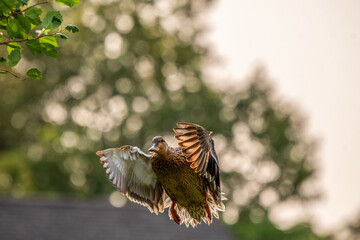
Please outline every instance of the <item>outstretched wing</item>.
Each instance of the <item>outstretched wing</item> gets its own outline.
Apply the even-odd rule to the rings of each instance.
[[[198,125],[189,123],[177,123],[177,128],[173,128],[174,132],[178,134],[174,137],[181,142],[177,144],[184,149],[182,149],[183,153],[187,155],[187,161],[191,162],[191,167],[198,173],[203,176],[208,180],[210,189],[214,193],[214,197],[217,202],[221,203],[221,193],[220,182],[219,165],[218,158],[216,154],[213,141],[210,135],[211,133],[202,127]]]
[[[156,176],[152,169],[150,160],[151,155],[146,154],[136,147],[130,146],[123,146],[119,148],[112,148],[96,152],[96,154],[100,156],[100,160],[111,182],[120,192],[124,194],[132,201],[148,207],[149,210],[157,214],[164,211],[165,205],[165,192],[161,184],[157,180]]]

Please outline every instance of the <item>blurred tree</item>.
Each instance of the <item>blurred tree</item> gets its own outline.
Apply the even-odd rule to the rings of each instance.
[[[249,85],[241,90],[229,89],[227,94],[222,99],[225,104],[222,110],[225,118],[232,121],[232,134],[231,141],[227,140],[224,148],[221,152],[222,159],[223,181],[229,195],[229,199],[224,217],[225,222],[230,223],[230,229],[238,236],[245,239],[328,239],[328,237],[319,237],[312,230],[303,212],[303,205],[310,200],[316,199],[320,195],[313,183],[316,144],[306,136],[303,119],[294,107],[278,98],[270,86],[263,68],[258,68],[249,80]],[[302,218],[304,222],[290,228],[293,224],[285,219],[281,221],[276,218],[280,207],[283,212],[299,209],[296,213],[298,218]],[[285,232],[279,229],[276,223],[288,228]]]
[[[341,227],[339,231],[335,232],[332,237],[334,239],[340,240],[343,239],[352,240],[356,240],[360,239],[360,213],[358,213],[351,221],[344,226]]]
[[[256,71],[245,88],[233,86],[224,93],[209,87],[204,80],[201,71],[202,60],[207,57],[207,48],[201,45],[202,26],[196,17],[212,1],[172,1],[164,0],[158,1],[105,0],[101,1],[85,1],[82,7],[63,13],[80,27],[80,34],[74,36],[72,42],[66,42],[57,59],[33,61],[44,73],[44,80],[20,82],[1,80],[0,99],[1,104],[0,121],[0,194],[16,197],[22,197],[34,194],[53,196],[67,195],[86,197],[102,194],[107,195],[114,189],[105,176],[95,152],[100,149],[129,144],[147,149],[153,135],[163,135],[168,139],[172,138],[171,128],[179,121],[195,122],[215,132],[215,141],[221,162],[223,185],[229,199],[223,219],[237,236],[244,239],[322,239],[312,232],[309,225],[303,224],[285,231],[279,230],[272,217],[277,207],[285,203],[301,204],[315,197],[309,186],[314,172],[314,144],[304,133],[304,122],[294,108],[277,99],[268,83],[265,71],[260,68]],[[27,67],[25,61],[19,67]]]

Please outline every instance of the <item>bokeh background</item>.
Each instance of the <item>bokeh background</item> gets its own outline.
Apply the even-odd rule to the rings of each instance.
[[[80,31],[61,44],[57,59],[39,58],[28,54],[15,69],[20,72],[35,65],[45,74],[42,80],[19,81],[5,76],[0,77],[0,197],[11,199],[29,199],[38,198],[47,200],[68,198],[81,200],[106,199],[115,207],[123,207],[130,204],[108,181],[95,153],[97,150],[128,144],[147,149],[154,135],[163,135],[173,146],[177,145],[170,130],[180,121],[195,122],[214,132],[214,138],[221,165],[223,190],[227,195],[226,210],[221,216],[224,227],[237,239],[359,239],[360,232],[358,176],[360,155],[356,147],[359,128],[354,119],[359,119],[358,83],[359,71],[359,4],[355,1],[314,3],[310,0],[295,4],[284,1],[240,1],[233,3],[219,0],[177,1],[89,0],[72,9],[55,5],[51,6],[64,12],[64,22],[77,25]],[[337,132],[332,135],[326,131]]]

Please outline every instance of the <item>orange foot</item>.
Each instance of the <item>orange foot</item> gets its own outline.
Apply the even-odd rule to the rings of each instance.
[[[207,193],[205,193],[205,208],[208,216],[211,222],[212,219],[212,215],[209,208],[207,201]]]
[[[177,224],[180,224],[180,218],[176,211],[174,207],[175,207],[176,201],[173,201],[170,209],[170,214],[171,212],[172,217]]]

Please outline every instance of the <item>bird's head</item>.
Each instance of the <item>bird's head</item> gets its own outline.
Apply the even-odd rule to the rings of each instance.
[[[168,146],[166,142],[163,137],[159,136],[157,136],[152,139],[152,141],[153,145],[148,149],[149,152],[158,153],[158,154],[162,154],[166,153]]]

